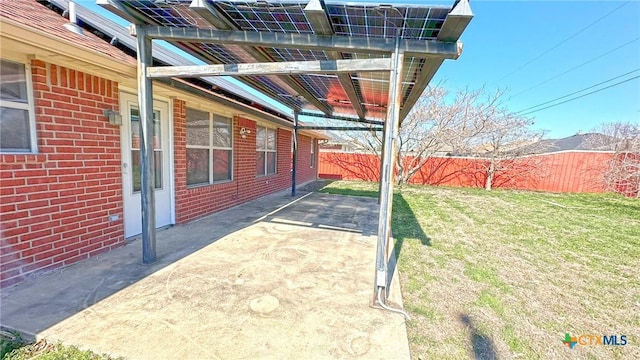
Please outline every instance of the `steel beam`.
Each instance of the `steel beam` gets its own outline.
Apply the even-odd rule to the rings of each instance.
[[[455,5],[453,9],[449,12],[438,34],[437,39],[441,41],[450,42],[454,42],[458,40],[474,16],[471,10],[468,0],[460,0]]]
[[[311,0],[306,6],[304,10],[305,15],[309,21],[315,34],[320,35],[334,35],[333,29],[327,15],[323,3],[319,0]],[[350,74],[340,73],[337,76],[340,83],[348,97],[356,113],[360,119],[365,119],[365,109],[352,81]],[[326,51],[328,58],[335,60],[343,59],[343,55],[339,52],[335,51]],[[365,71],[363,69],[359,71]]]
[[[216,9],[209,4],[206,0],[192,0],[192,1],[189,7],[217,29],[224,30],[231,30],[233,29],[229,24],[227,20],[218,13]]]
[[[471,21],[473,17],[468,0],[459,0],[447,16],[437,36],[437,41],[452,42],[457,42],[463,32]],[[403,105],[400,115],[401,123],[420,97],[443,62],[444,58],[439,59],[431,59],[426,62],[421,72],[420,76],[416,81],[407,99]],[[458,42],[459,50],[459,55],[462,51],[462,43]]]
[[[421,76],[415,82],[411,92],[404,103],[400,112],[400,122],[402,122],[406,117],[415,104],[422,95],[425,89],[428,85],[434,76],[437,71],[443,63],[444,59],[433,59],[433,60],[426,62],[423,67],[421,72]]]
[[[243,46],[303,49],[314,50],[339,51],[353,53],[388,54],[395,52],[396,44],[395,39],[385,38],[353,37],[340,35],[324,36],[309,34],[286,33],[251,31],[204,29],[200,28],[153,26],[145,26],[144,29],[148,36],[154,39],[170,41],[200,42],[204,43],[231,44]],[[422,57],[435,57],[447,59],[455,59],[459,57],[461,50],[457,42],[446,42],[434,40],[401,39],[397,46],[399,50],[407,56]]]
[[[155,201],[154,136],[153,101],[152,81],[148,76],[148,67],[152,65],[152,40],[144,35],[144,29],[137,29],[137,50],[138,96],[140,119],[139,123],[140,143],[140,152],[141,202],[142,228],[142,241],[143,263],[148,264],[156,261],[156,224]]]
[[[239,32],[237,25],[227,18],[214,7],[205,2],[207,1],[193,0],[189,7],[197,12],[213,25],[224,33],[234,32]],[[316,108],[329,116],[334,110],[327,104],[319,100],[302,85],[290,76],[280,76],[279,79],[316,107]],[[243,49],[257,61],[270,62],[273,60],[262,51],[252,46],[245,46]],[[293,103],[288,104],[295,110],[302,110]],[[244,42],[242,45],[251,45]]]
[[[383,126],[381,149],[379,155],[380,163],[380,167],[379,171],[380,177],[378,187],[378,203],[380,206],[382,199],[382,185],[383,187],[382,178],[382,174],[384,171],[384,165],[382,161],[383,154],[385,153],[385,143],[384,139],[386,138],[386,134],[385,129]]]
[[[378,235],[376,259],[376,275],[375,279],[376,289],[382,288],[387,296],[388,247],[391,234],[391,223],[395,161],[396,140],[398,135],[402,82],[402,73],[404,57],[399,48],[400,42],[400,35],[398,34],[396,39],[397,43],[396,51],[392,55],[392,63],[394,67],[390,74],[387,115],[387,120],[384,127],[384,138],[382,160],[382,167],[380,193],[380,204],[378,220]]]
[[[380,126],[384,125],[384,121],[371,120],[365,119],[354,118],[345,116],[331,115],[331,116],[323,114],[319,114],[308,112],[303,111],[298,114],[301,116],[305,116],[312,117],[329,119],[334,120],[345,121],[359,123],[363,123],[375,125],[380,125]]]
[[[122,3],[112,0],[96,0],[96,4],[107,10],[132,23],[133,24],[145,24],[144,18],[132,12],[121,4]]]
[[[159,79],[158,81],[166,84],[174,88],[192,93],[203,98],[216,102],[242,113],[248,114],[252,116],[261,118],[270,121],[274,123],[288,128],[292,128],[292,121],[284,120],[291,117],[284,114],[279,116],[253,108],[249,107],[245,104],[226,97],[209,90],[190,83],[182,79]]]
[[[352,72],[360,70],[370,72],[390,71],[391,62],[390,59],[381,59],[328,60],[320,61],[304,61],[282,62],[252,63],[228,64],[149,67],[148,72],[150,78],[177,77],[232,76],[265,75],[315,74],[331,74]]]
[[[384,129],[380,127],[373,127],[369,128],[365,127],[351,127],[329,126],[320,126],[306,125],[304,126],[298,126],[298,129],[303,130],[319,130],[352,131],[381,131]]]
[[[298,115],[297,110],[294,114],[293,144],[292,165],[292,178],[291,195],[293,198],[296,194],[296,174],[297,170],[298,136],[299,125],[298,122]]]

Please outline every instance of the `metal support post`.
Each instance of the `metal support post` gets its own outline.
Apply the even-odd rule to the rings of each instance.
[[[292,180],[291,195],[293,198],[296,194],[296,178],[297,164],[298,142],[298,112],[294,110],[294,120],[293,139],[293,143],[292,166]]]
[[[395,166],[395,154],[399,125],[399,115],[401,98],[402,80],[401,76],[402,72],[404,54],[399,50],[400,36],[398,33],[395,50],[392,56],[393,66],[390,74],[388,106],[387,111],[387,118],[384,128],[384,137],[381,172],[380,201],[380,207],[378,221],[378,235],[376,261],[376,276],[375,280],[376,288],[376,293],[383,290],[386,298],[387,294],[388,249],[391,232],[391,223],[393,192],[393,182]]]
[[[137,41],[138,89],[139,112],[140,116],[139,126],[140,142],[140,161],[142,229],[142,241],[143,263],[148,264],[156,261],[156,222],[154,189],[155,185],[154,154],[154,131],[152,81],[148,76],[148,67],[152,66],[152,40],[146,36],[144,29],[136,25]]]
[[[386,133],[385,128],[387,127],[383,127],[382,136],[382,140],[379,158],[380,160],[379,176],[378,197],[378,203],[380,206],[382,199],[381,201],[382,191],[382,175],[383,171],[384,171],[382,158],[385,151],[385,145]]]

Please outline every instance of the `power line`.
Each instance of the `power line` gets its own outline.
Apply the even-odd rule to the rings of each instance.
[[[639,68],[633,70],[598,83],[587,87],[566,95],[556,98],[528,108],[515,112],[518,114],[534,108],[538,107],[557,101],[587,90],[617,79],[623,77],[632,73],[640,70]]]
[[[562,102],[558,103],[542,108],[534,110],[531,111],[520,115],[524,116],[540,111],[553,107],[581,98],[610,88],[630,81],[635,79],[640,78],[640,74],[636,76],[622,81],[594,91],[566,100]]]
[[[528,88],[510,97],[512,99],[518,96],[538,87],[549,82],[570,72],[594,61],[613,52],[626,46],[636,41],[640,40],[640,36],[608,51],[597,56],[589,60],[567,70],[550,78]]]
[[[599,22],[612,14],[624,6],[630,3],[632,1],[626,1],[626,2],[617,7],[608,13],[597,19],[593,22],[589,24],[560,42],[550,48],[534,58],[517,68],[501,78],[495,82],[499,82],[509,77],[522,69],[545,55],[578,35]]]

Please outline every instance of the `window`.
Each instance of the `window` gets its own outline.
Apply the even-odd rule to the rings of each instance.
[[[31,98],[30,77],[28,66],[20,63],[0,59],[0,152],[35,152],[36,147],[35,130],[35,121]]]
[[[258,176],[263,175],[276,174],[276,133],[275,129],[268,128],[260,126],[257,126],[256,135],[256,149],[257,153],[256,164],[256,173]]]
[[[130,112],[131,126],[130,124],[131,139],[132,185],[133,192],[137,193],[141,191],[141,169],[140,146],[140,113],[138,107],[131,107]],[[162,189],[163,169],[162,165],[163,151],[161,137],[160,111],[153,111],[153,129],[154,161],[153,159],[155,179],[154,180],[154,189]]]
[[[199,185],[232,179],[232,123],[231,119],[199,110],[187,108],[186,112],[187,150],[187,185]]]
[[[315,167],[315,159],[316,161],[315,154],[315,140],[313,139],[311,139],[310,154],[311,157],[310,162],[310,166],[311,168]]]

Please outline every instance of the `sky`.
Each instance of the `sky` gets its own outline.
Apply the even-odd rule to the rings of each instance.
[[[500,89],[505,91],[505,104],[510,110],[533,118],[535,130],[544,130],[547,138],[559,138],[593,130],[600,124],[608,122],[627,122],[640,123],[640,37],[640,0],[622,1],[506,1],[472,0],[470,4],[475,17],[460,38],[465,45],[460,59],[445,61],[431,83],[441,83],[451,92],[464,88],[476,89],[484,87],[489,91]],[[452,5],[454,1],[388,0],[381,3]],[[93,0],[79,0],[78,3],[112,19],[113,15],[96,5]],[[552,105],[593,91],[597,92],[557,106]],[[539,107],[533,107],[559,98],[563,98]],[[119,20],[124,26],[128,22]]]
[[[444,81],[448,89],[485,87],[491,90],[505,89],[508,109],[517,112],[553,100],[627,73],[627,75],[560,100],[566,100],[640,75],[640,1],[490,1],[477,0],[469,2],[475,16],[461,38],[464,44],[463,53],[457,61],[445,61],[432,82]],[[622,121],[640,123],[640,77],[570,102],[528,114],[535,119],[535,129],[548,131],[546,138],[558,138],[592,130],[601,123]]]

